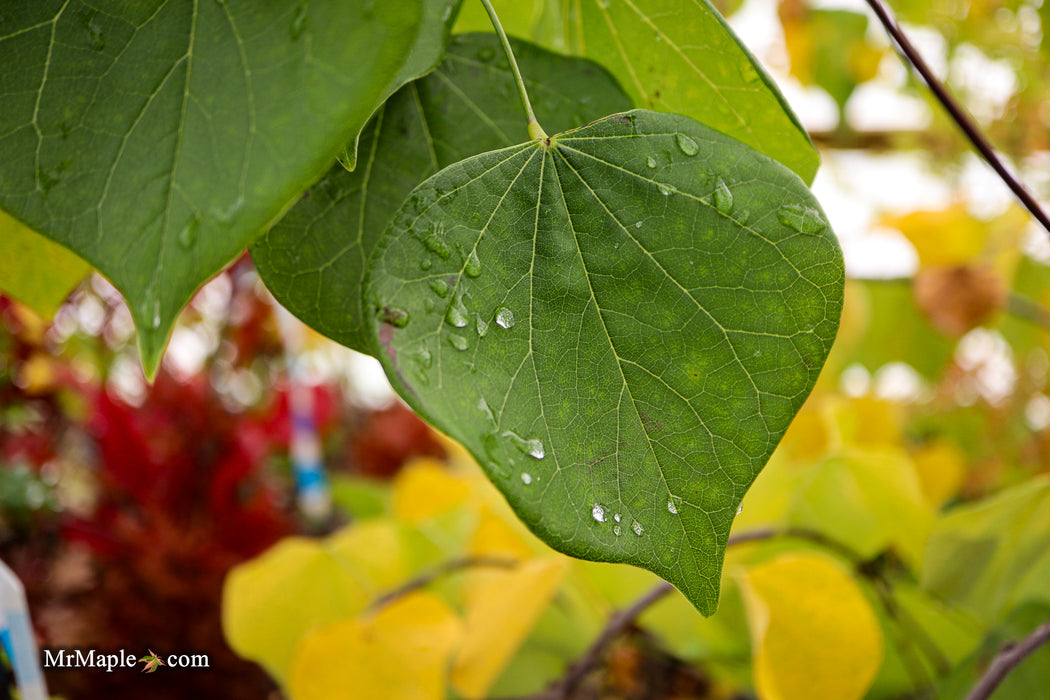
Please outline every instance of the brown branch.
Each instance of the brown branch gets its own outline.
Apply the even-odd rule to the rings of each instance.
[[[515,559],[507,557],[467,557],[450,560],[432,570],[419,575],[409,580],[396,588],[384,593],[373,600],[367,608],[373,612],[408,594],[425,587],[439,578],[466,568],[480,567],[513,568],[517,566],[519,562]]]
[[[988,140],[969,114],[955,100],[936,76],[900,28],[891,14],[881,0],[866,0],[887,32],[892,38],[913,68],[919,73],[937,99],[978,152],[1006,184],[1023,205],[1048,233],[1050,233],[1050,218],[1032,195],[1018,179],[1011,173]]]
[[[1018,643],[1004,645],[988,667],[982,677],[967,696],[965,700],[987,700],[1011,671],[1041,646],[1050,641],[1050,620],[1038,627],[1027,637]]]

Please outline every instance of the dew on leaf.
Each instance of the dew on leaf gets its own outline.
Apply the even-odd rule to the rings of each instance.
[[[200,217],[195,215],[187,222],[179,232],[177,236],[178,243],[184,248],[191,248],[196,241],[199,227],[201,221]]]
[[[380,321],[399,328],[403,328],[407,326],[411,319],[408,311],[402,308],[396,307],[384,306],[379,309],[378,317]]]
[[[159,298],[154,301],[153,308],[153,313],[152,320],[151,324],[153,329],[159,329],[161,322],[161,306]]]
[[[735,514],[739,515],[741,514],[743,509],[742,505],[740,505],[737,510]]]
[[[448,260],[452,252],[445,238],[445,233],[443,224],[436,222],[431,224],[423,234],[420,239],[426,248],[443,260]]]
[[[478,410],[482,412],[490,422],[494,425],[496,424],[495,418],[493,413],[486,400],[483,397],[479,399],[477,406]]]
[[[642,525],[638,521],[634,521],[631,526],[632,530],[636,535],[641,536],[644,530]]]
[[[420,270],[427,271],[431,269],[433,263],[430,258],[425,258],[420,261]]]
[[[533,479],[530,473],[526,472],[522,472],[520,476],[522,482],[526,485],[530,485]]]
[[[699,147],[695,140],[688,135],[680,132],[676,137],[677,144],[680,150],[687,156],[695,156],[699,151]]]
[[[718,178],[716,182],[713,198],[714,204],[717,211],[725,215],[731,213],[734,202],[734,197],[731,190],[722,178]]]
[[[519,451],[536,459],[543,459],[545,456],[545,447],[542,441],[536,438],[528,439],[522,437],[511,431],[504,431],[503,437],[509,438]]]
[[[672,194],[677,193],[677,189],[674,185],[663,183],[657,183],[660,193],[665,196],[668,196]]]
[[[495,319],[497,324],[504,329],[511,329],[515,324],[515,318],[513,313],[509,308],[502,306],[497,311]]]
[[[424,302],[424,308],[427,313],[433,312],[434,308],[434,301],[430,298],[425,298],[423,304]]]
[[[489,323],[483,320],[479,314],[475,314],[475,322],[477,333],[479,337],[484,337],[487,335],[489,327]]]
[[[410,357],[423,369],[430,368],[432,364],[432,353],[424,346],[410,353]]]
[[[667,503],[667,507],[668,511],[672,514],[678,514],[677,505],[670,499]]]
[[[429,282],[430,289],[437,295],[442,298],[446,297],[449,291],[449,285],[444,279],[434,279]]]
[[[613,517],[614,517],[614,519],[617,523],[621,522],[621,514],[619,513],[615,513]]]
[[[647,166],[651,169],[655,169],[657,165],[656,159],[652,156],[648,156],[646,162]]]
[[[818,210],[802,204],[785,204],[778,209],[777,216],[780,222],[791,229],[804,234],[818,234],[826,228],[827,224]]]
[[[303,33],[306,27],[307,11],[306,3],[301,3],[296,9],[290,29],[290,36],[293,40],[297,40]]]
[[[642,226],[642,222],[640,221],[636,221],[635,226],[635,228],[641,228]]]
[[[615,525],[613,529],[613,531],[616,536],[620,536],[622,533],[621,528],[619,525]]]
[[[452,302],[449,305],[445,315],[445,319],[448,324],[457,328],[462,328],[467,326],[469,322],[468,317],[468,312],[464,303],[463,298],[466,293],[464,289],[460,288],[453,294]]]
[[[463,337],[455,333],[451,333],[447,336],[450,344],[454,348],[459,351],[465,351],[468,347],[468,341]]]
[[[591,514],[594,520],[598,522],[605,522],[607,518],[605,508],[601,505],[596,503],[592,505]]]
[[[476,250],[472,250],[465,263],[464,271],[467,276],[472,278],[476,278],[480,276],[482,271],[482,267],[477,255]]]

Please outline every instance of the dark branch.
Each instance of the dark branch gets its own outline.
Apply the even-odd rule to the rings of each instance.
[[[481,567],[513,568],[518,565],[518,561],[508,557],[466,557],[448,561],[434,569],[411,579],[402,585],[379,596],[370,603],[369,609],[374,611],[408,594],[425,587],[437,579],[466,568]]]
[[[1002,648],[988,667],[982,677],[967,696],[965,700],[987,700],[1006,677],[1012,670],[1040,647],[1050,641],[1050,620],[1038,627],[1027,637],[1017,644],[1007,645]]]
[[[1010,172],[975,122],[948,92],[944,85],[940,82],[918,52],[905,35],[881,0],[866,0],[887,32],[893,39],[910,64],[921,76],[935,96],[979,153],[1007,185],[1024,206],[1048,233],[1050,233],[1050,219],[1034,197],[1014,175]]]

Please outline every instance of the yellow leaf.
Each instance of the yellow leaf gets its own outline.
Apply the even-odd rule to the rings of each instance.
[[[222,619],[225,636],[231,647],[240,655],[259,663],[280,683],[286,682],[299,639],[313,627],[356,615],[372,599],[321,543],[303,538],[287,538],[257,558],[233,568],[226,579],[223,594]]]
[[[44,318],[50,319],[69,293],[91,270],[90,265],[68,249],[35,232],[0,210],[0,290],[20,300]]]
[[[440,598],[425,592],[416,592],[393,602],[373,614],[366,614],[357,619],[340,621],[314,631],[307,636],[297,650],[288,690],[294,700],[440,700],[445,697],[445,675],[449,657],[462,638],[462,622]]]
[[[560,556],[527,561],[513,570],[478,570],[472,573],[466,606],[466,637],[452,670],[452,684],[457,692],[467,698],[479,698],[485,696],[532,629],[538,618],[556,592],[569,565],[568,560]]]
[[[955,445],[943,440],[939,440],[930,443],[913,452],[912,456],[923,492],[930,504],[935,507],[939,507],[959,492],[965,477],[965,456]]]
[[[478,527],[474,533],[469,546],[470,553],[477,556],[500,556],[516,559],[527,559],[533,556],[535,552],[528,541],[519,534],[512,525],[486,505],[481,507]]]
[[[327,549],[371,598],[403,583],[411,573],[401,531],[398,525],[388,519],[376,519],[355,524],[335,533],[326,540]]]
[[[968,263],[978,258],[985,246],[986,234],[986,225],[969,212],[965,203],[959,202],[940,210],[920,210],[897,216],[884,216],[880,222],[884,225],[899,230],[915,247],[921,267],[940,266],[950,266]]]
[[[878,446],[897,445],[901,442],[902,407],[898,404],[883,400],[869,397],[861,397],[834,402],[831,406],[833,419],[840,432],[842,443],[847,445],[868,446]]]
[[[784,554],[746,571],[740,579],[753,646],[753,677],[761,700],[852,700],[862,698],[872,683],[881,664],[883,649],[882,634],[874,611],[856,583],[839,563],[825,555],[809,552]]]
[[[416,524],[433,518],[456,508],[469,496],[469,488],[463,479],[449,472],[442,462],[428,458],[421,458],[412,461],[400,472],[394,484],[392,500],[394,516],[403,522],[410,524]]]

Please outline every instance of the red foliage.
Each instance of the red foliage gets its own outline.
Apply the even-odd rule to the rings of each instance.
[[[445,450],[437,440],[429,427],[417,416],[400,403],[389,408],[369,413],[354,437],[353,452],[358,471],[363,474],[378,478],[390,478],[397,473],[405,462],[414,456],[431,456],[442,458],[446,456]]]

